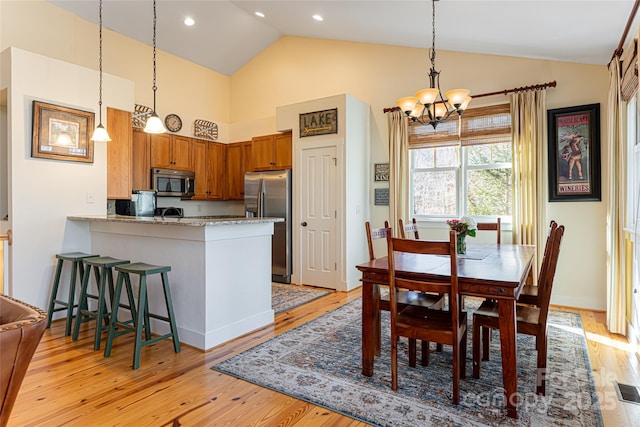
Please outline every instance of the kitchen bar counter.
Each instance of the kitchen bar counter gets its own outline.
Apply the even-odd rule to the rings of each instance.
[[[179,218],[175,217],[164,217],[159,216],[149,217],[142,217],[118,215],[95,215],[91,216],[68,216],[68,220],[78,220],[127,223],[156,224],[190,226],[214,226],[238,224],[254,224],[263,223],[284,222],[284,218],[251,218],[227,216],[210,216],[188,217]]]
[[[205,350],[274,322],[274,314],[271,304],[271,248],[274,223],[284,221],[280,218],[240,218],[216,217],[192,218],[133,217],[114,215],[96,216],[67,216],[71,226],[86,230],[90,240],[92,253],[151,264],[172,266],[169,277],[180,342]],[[150,310],[164,314],[160,279],[152,276],[149,280],[149,298]],[[163,322],[152,321],[152,330],[160,334],[168,332],[168,326]]]

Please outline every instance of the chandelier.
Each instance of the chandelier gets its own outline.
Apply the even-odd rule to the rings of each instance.
[[[157,89],[156,80],[156,31],[157,21],[156,0],[154,0],[153,3],[153,84],[152,88],[153,92],[153,110],[150,117],[147,120],[144,132],[154,134],[166,133],[166,130],[162,122],[156,112],[156,93]]]
[[[435,46],[435,0],[432,0],[432,46],[429,51],[431,63],[431,68],[429,74],[429,78],[430,84],[429,88],[423,89],[416,92],[415,96],[409,96],[398,99],[397,104],[400,108],[413,122],[417,121],[423,124],[430,125],[435,129],[438,124],[446,121],[452,116],[454,112],[457,113],[457,117],[461,116],[471,100],[469,95],[470,91],[466,89],[455,89],[447,91],[443,97],[440,87],[439,78],[440,72],[436,71],[435,64],[436,51]]]

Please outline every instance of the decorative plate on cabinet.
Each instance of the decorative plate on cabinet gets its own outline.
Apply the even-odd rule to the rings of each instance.
[[[176,114],[170,114],[165,117],[165,124],[168,130],[172,132],[179,132],[182,127],[182,121],[180,117]]]

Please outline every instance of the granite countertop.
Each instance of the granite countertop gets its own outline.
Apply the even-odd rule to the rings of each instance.
[[[191,226],[214,226],[229,225],[248,224],[267,223],[284,222],[284,218],[274,218],[270,217],[254,218],[219,216],[187,217],[182,218],[168,217],[163,218],[159,216],[151,217],[142,217],[115,215],[80,215],[78,216],[67,216],[67,220],[88,221],[115,222],[126,223],[149,224],[174,225]]]

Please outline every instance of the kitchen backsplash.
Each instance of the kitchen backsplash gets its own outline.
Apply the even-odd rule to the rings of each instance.
[[[157,207],[178,207],[184,209],[184,216],[230,215],[244,216],[244,201],[184,201],[177,197],[161,197],[157,199]],[[115,215],[115,200],[107,200],[107,215]]]

